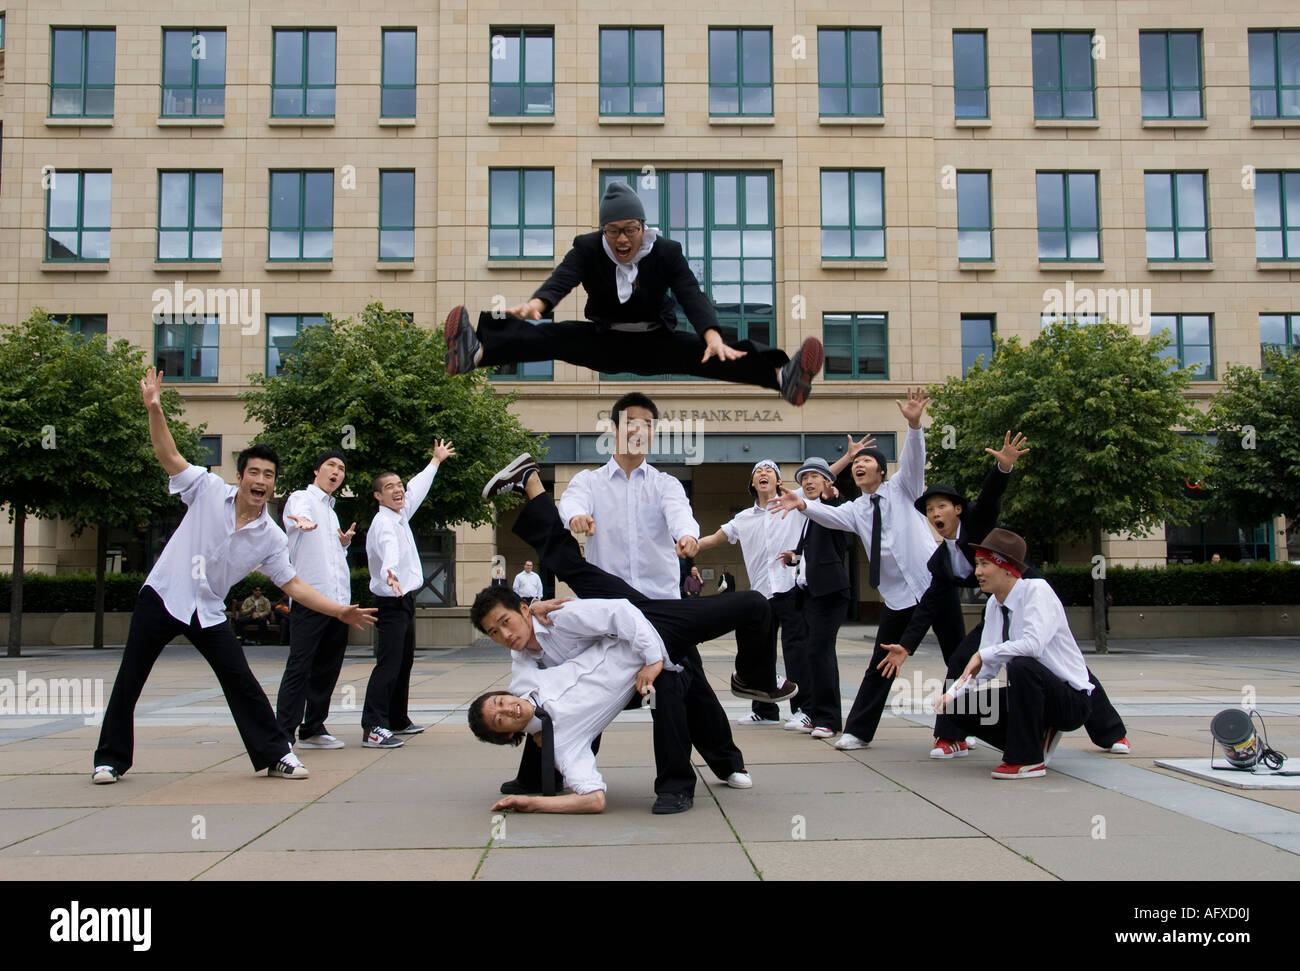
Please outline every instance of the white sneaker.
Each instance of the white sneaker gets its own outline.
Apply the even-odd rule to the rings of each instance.
[[[1126,755],[1131,753],[1131,746],[1126,736],[1115,743],[1109,748],[1109,752],[1113,754],[1124,754]]]
[[[299,740],[296,747],[306,749],[341,749],[345,747],[345,742],[329,734],[323,733],[314,736],[310,736]]]
[[[845,751],[861,749],[868,747],[869,743],[858,738],[850,734],[846,733],[836,742],[834,747],[838,750]]]
[[[810,733],[811,737],[815,739],[825,739],[833,737],[836,733],[835,731],[827,727],[818,727],[812,729]]]
[[[751,776],[746,772],[732,772],[725,781],[729,787],[739,789],[748,789],[753,787],[753,782]]]
[[[779,719],[770,719],[764,718],[751,711],[750,713],[735,720],[738,725],[773,725],[781,723]]]
[[[801,712],[796,712],[792,716],[783,726],[783,730],[807,733],[811,733],[813,729],[812,721],[809,716]]]
[[[295,779],[303,779],[309,776],[308,769],[291,750],[280,759],[277,764],[268,768],[267,775],[274,778]]]
[[[967,745],[969,749],[976,749],[980,743],[976,737],[972,736],[967,736],[965,739]]]
[[[95,784],[112,784],[118,781],[119,775],[116,769],[111,766],[103,765],[94,767],[91,781]]]

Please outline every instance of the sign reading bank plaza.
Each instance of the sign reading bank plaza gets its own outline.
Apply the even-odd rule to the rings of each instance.
[[[696,409],[683,408],[679,409],[661,409],[658,420],[662,422],[679,422],[692,421],[722,423],[764,422],[783,422],[784,418],[780,410],[775,408],[718,408]],[[598,420],[608,420],[610,416],[610,409],[603,409],[597,413]]]

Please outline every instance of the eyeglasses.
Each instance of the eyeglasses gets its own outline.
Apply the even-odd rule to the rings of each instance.
[[[609,226],[604,228],[604,236],[613,242],[623,236],[631,239],[642,232],[644,228],[640,223],[629,227],[619,227]]]

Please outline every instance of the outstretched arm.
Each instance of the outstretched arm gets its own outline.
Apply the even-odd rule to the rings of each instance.
[[[174,476],[186,469],[188,464],[178,451],[162,410],[161,402],[162,373],[151,366],[140,383],[143,401],[148,413],[150,435],[155,455],[163,469],[169,476]]]
[[[601,813],[605,807],[605,791],[598,789],[585,795],[572,794],[552,796],[507,796],[497,801],[492,807],[492,811],[511,809],[521,812],[584,814]]]
[[[280,587],[290,598],[315,612],[336,618],[351,626],[361,629],[371,626],[375,623],[376,608],[361,608],[357,605],[343,605],[320,593],[300,578],[296,577]]]
[[[729,541],[724,531],[720,529],[709,536],[701,538],[698,543],[698,552],[704,552],[710,549],[728,544]]]

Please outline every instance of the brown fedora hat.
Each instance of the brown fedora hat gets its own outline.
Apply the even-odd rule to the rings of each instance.
[[[1011,563],[1023,574],[1028,568],[1026,563],[1027,547],[1023,538],[1007,529],[996,528],[990,531],[980,543],[972,544],[975,551],[984,550]]]

